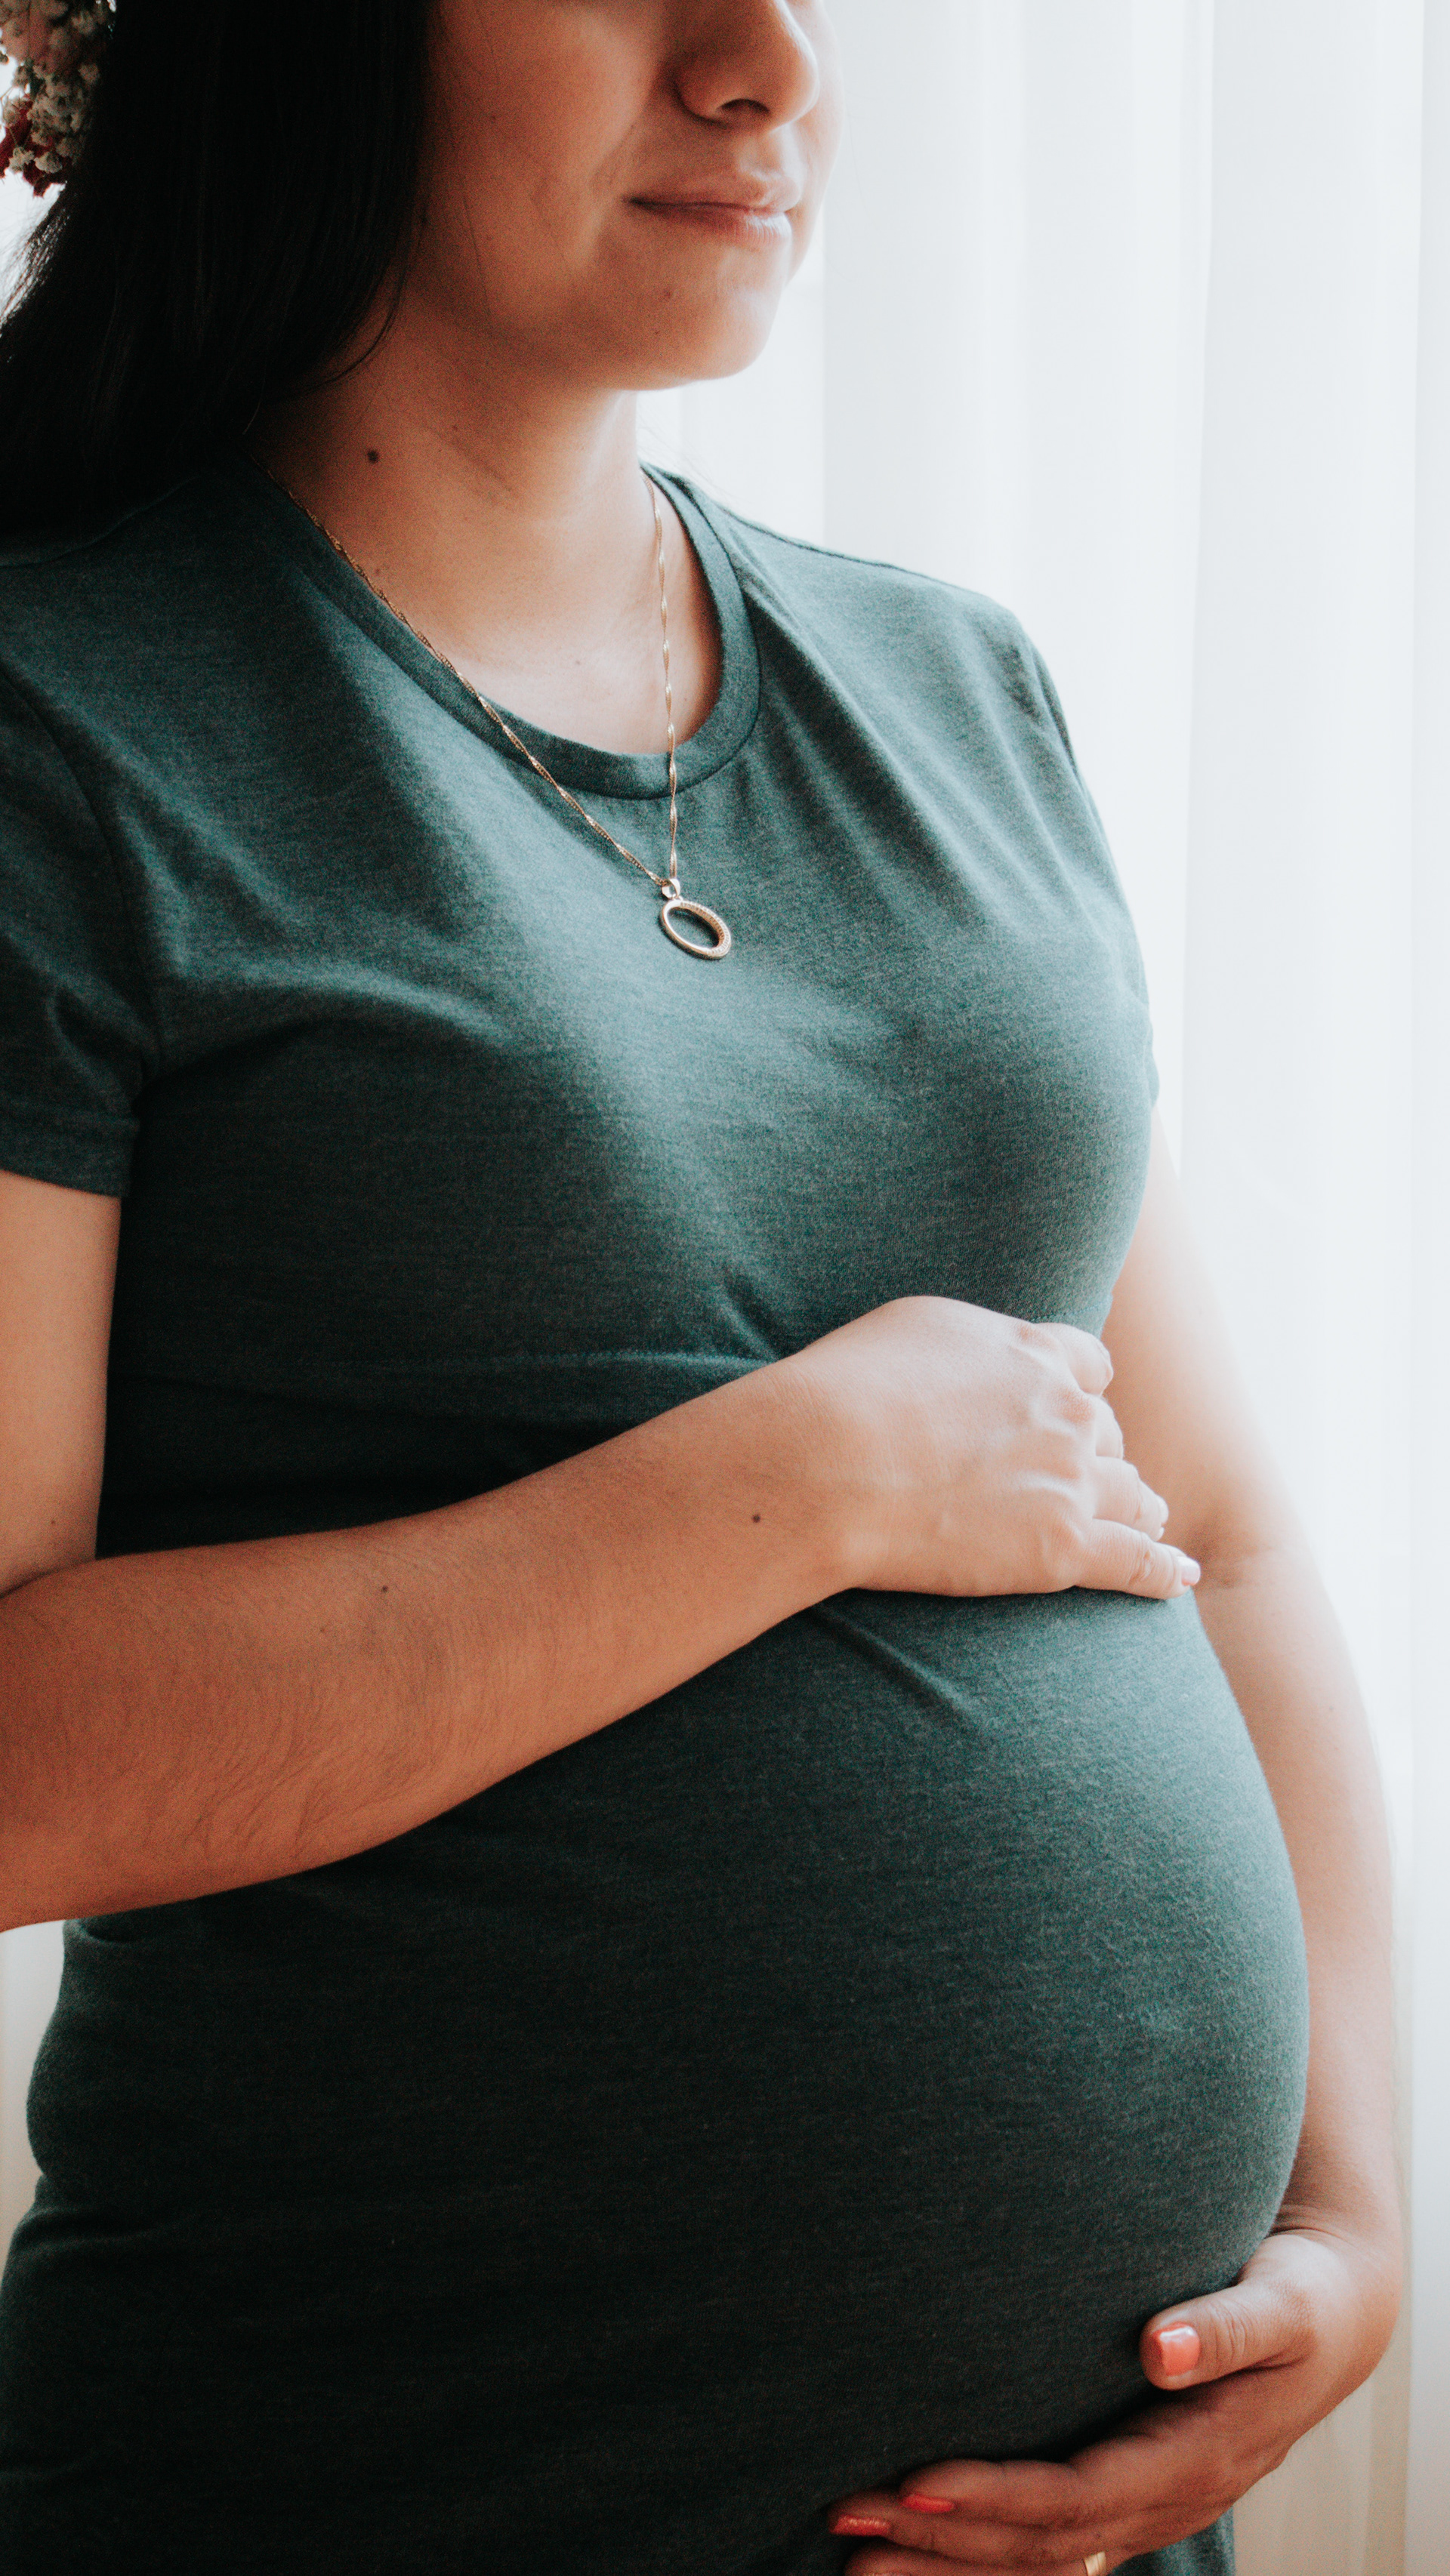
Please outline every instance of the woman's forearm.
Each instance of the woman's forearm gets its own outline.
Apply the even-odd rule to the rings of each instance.
[[[1127,1463],[1098,1394],[1109,1369],[1101,1344],[1067,1326],[1038,1327],[952,1301],[915,1297],[852,1320],[808,1347],[553,1468],[448,1510],[358,1530],[123,1558],[34,1575],[0,1600],[0,1924],[163,1902],[313,1867],[390,1839],[658,1697],[812,1603],[856,1582],[889,1590],[984,1594],[1089,1585],[1165,1598],[1184,1588],[1183,1560],[1157,1539],[1163,1506]]]
[[[1396,2235],[1396,2179],[1393,2146],[1389,1866],[1378,1774],[1352,1666],[1284,1485],[1257,1421],[1193,1231],[1161,1124],[1156,1121],[1145,1204],[1104,1335],[1118,1368],[1112,1395],[1132,1456],[1172,1503],[1171,1532],[1201,1563],[1198,1610],[1245,1718],[1273,1795],[1294,1870],[1308,1951],[1311,2000],[1311,2068],[1302,2150],[1285,2213],[1311,2198],[1380,2213],[1391,2243]]]
[[[1223,1561],[1205,1547],[1199,1613],[1246,1720],[1278,1810],[1296,1879],[1308,1954],[1311,2012],[1310,2072],[1303,2137],[1283,2218],[1312,2214],[1318,2224],[1335,2212],[1383,2245],[1391,2283],[1399,2248],[1393,2113],[1390,1873],[1382,1804],[1374,1754],[1347,1650],[1308,1552],[1291,1543]]]
[[[455,1507],[360,1529],[116,1558],[42,1575],[0,1598],[0,1925],[159,1903],[307,1869],[389,1839],[651,1700],[843,1583],[825,1485],[808,1472],[812,1405],[787,1366],[764,1369],[548,1470]]]

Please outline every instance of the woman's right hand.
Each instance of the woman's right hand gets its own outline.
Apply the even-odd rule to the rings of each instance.
[[[1124,1459],[1122,1434],[1105,1397],[1113,1366],[1102,1342],[1069,1324],[1031,1324],[962,1302],[925,1296],[892,1302],[827,1335],[785,1362],[809,1403],[813,1471],[830,1480],[851,1582],[863,1588],[975,1596],[1053,1592],[1077,1585],[1164,1599],[1178,1596],[1198,1579],[1195,1563],[1162,1540],[1168,1507]]]
[[[949,1300],[904,1300],[542,1469],[459,1502],[385,1522],[92,1558],[104,1444],[106,1367],[119,1202],[0,1173],[0,1927],[170,1903],[328,1865],[393,1839],[669,1692],[779,1623],[850,1585],[941,1593],[1045,1592],[1080,1583],[1167,1596],[1182,1587],[1178,1555],[1159,1544],[1163,1508],[1122,1462],[1102,1346],[1068,1327],[1034,1327]]]

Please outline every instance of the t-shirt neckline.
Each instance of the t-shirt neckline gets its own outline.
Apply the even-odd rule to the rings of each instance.
[[[272,531],[302,572],[332,599],[394,662],[476,735],[518,766],[527,765],[456,675],[435,655],[338,551],[307,513],[242,450],[222,460],[241,489],[265,513]],[[707,778],[734,758],[754,727],[759,709],[760,671],[757,643],[742,588],[728,553],[696,493],[683,479],[653,465],[644,469],[674,503],[695,549],[715,611],[721,639],[721,682],[716,702],[704,724],[677,749],[677,774],[682,791]],[[664,754],[619,754],[549,732],[499,706],[519,738],[560,782],[575,791],[620,801],[662,799],[668,795],[668,767]]]

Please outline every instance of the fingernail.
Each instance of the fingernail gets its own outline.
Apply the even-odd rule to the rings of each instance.
[[[1201,1568],[1197,1561],[1180,1551],[1174,1551],[1178,1554],[1181,1579],[1190,1586],[1197,1584],[1201,1576]]]
[[[954,2500],[940,2496],[912,2491],[901,2495],[900,2500],[905,2509],[920,2513],[938,2515],[953,2513],[956,2509]]]
[[[1158,2331],[1154,2338],[1161,2362],[1170,2375],[1181,2375],[1195,2368],[1201,2359],[1201,2342],[1197,2331],[1192,2326],[1185,2325]]]
[[[889,2536],[891,2528],[889,2521],[884,2518],[843,2513],[829,2516],[829,2526],[833,2533],[852,2536]]]

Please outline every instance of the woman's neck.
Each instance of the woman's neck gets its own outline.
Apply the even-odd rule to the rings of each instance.
[[[252,452],[337,538],[377,590],[485,695],[549,730],[620,751],[660,751],[665,732],[653,508],[637,460],[634,395],[613,389],[581,391],[529,377],[473,347],[451,352],[445,332],[418,329],[408,302],[372,353],[336,381],[274,408],[251,435]],[[672,510],[666,510],[666,557],[677,734],[682,741],[703,722],[719,690],[719,642],[704,576]]]

